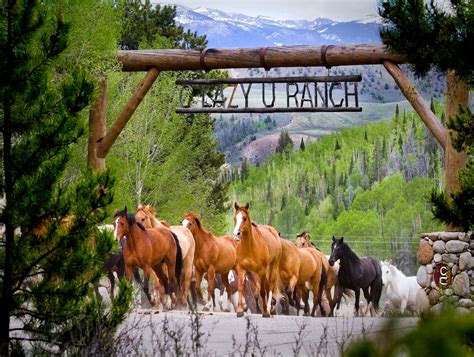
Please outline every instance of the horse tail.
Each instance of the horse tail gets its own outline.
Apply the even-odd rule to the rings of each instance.
[[[379,302],[381,297],[383,285],[382,278],[382,273],[381,269],[380,264],[377,260],[373,259],[372,258],[372,262],[376,271],[376,276],[374,280],[374,284],[371,289],[372,300],[374,307],[376,311],[379,309]]]
[[[318,294],[318,299],[319,305],[321,312],[323,315],[324,316],[325,311],[322,305],[322,296],[324,289],[327,284],[328,274],[323,264],[321,272],[321,277],[319,285]]]
[[[179,242],[175,233],[171,232],[172,235],[174,239],[176,246],[176,254],[175,273],[178,285],[179,287],[180,283],[180,280],[183,267],[183,257],[182,250],[180,246]]]

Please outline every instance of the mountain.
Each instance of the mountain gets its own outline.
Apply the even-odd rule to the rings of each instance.
[[[206,34],[209,42],[208,47],[220,48],[239,47],[259,47],[293,45],[318,45],[368,43],[380,43],[379,29],[380,25],[377,18],[367,18],[357,21],[339,22],[324,18],[317,18],[311,21],[307,20],[277,20],[263,16],[253,17],[241,14],[224,12],[216,9],[202,8],[191,9],[183,6],[177,6],[177,15],[175,19],[178,24],[199,34]]]

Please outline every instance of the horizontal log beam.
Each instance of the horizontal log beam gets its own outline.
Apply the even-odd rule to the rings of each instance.
[[[408,63],[404,57],[386,52],[383,45],[375,44],[364,44],[361,45],[298,46],[291,46],[260,48],[214,49],[197,50],[193,49],[174,49],[152,50],[118,51],[117,58],[122,64],[122,70],[126,72],[131,71],[147,71],[154,66],[159,71],[200,70],[239,68],[260,68],[321,66],[328,67],[350,65],[362,65],[381,64],[387,60],[396,64]]]
[[[300,83],[319,82],[323,83],[340,82],[358,82],[362,81],[362,76],[360,75],[336,76],[310,76],[288,77],[264,77],[236,78],[214,79],[206,79],[184,80],[176,80],[176,85],[206,85],[227,84],[256,83],[254,84],[288,83]]]

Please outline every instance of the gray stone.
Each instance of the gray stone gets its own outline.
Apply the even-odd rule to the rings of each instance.
[[[473,250],[474,250],[474,243],[472,240],[470,244],[470,249]]]
[[[447,302],[451,304],[457,304],[459,302],[460,298],[460,297],[456,295],[452,295],[452,296],[447,297]]]
[[[430,305],[434,305],[438,302],[440,298],[440,294],[438,290],[432,288],[428,295],[428,297]]]
[[[471,268],[474,268],[474,255],[472,258],[471,256],[470,263]]]
[[[439,303],[431,307],[430,310],[432,313],[437,314],[441,313],[443,311],[444,305],[442,302]]]
[[[437,253],[436,253],[433,258],[433,262],[437,263],[441,262],[442,258],[441,254]]]
[[[452,276],[455,276],[457,274],[458,270],[458,265],[453,265],[452,270]]]
[[[469,277],[467,273],[465,272],[461,272],[461,273],[455,276],[452,285],[452,289],[455,294],[459,296],[466,297],[470,296],[470,286]]]
[[[460,233],[459,236],[459,240],[461,240],[461,241],[469,243],[471,239],[470,234],[466,233]]]
[[[432,288],[438,290],[438,287],[434,281],[431,281],[430,286]]]
[[[417,274],[417,281],[420,286],[424,288],[430,286],[431,278],[431,276],[427,273],[426,268],[426,267],[422,265],[422,266],[419,267]]]
[[[449,253],[460,253],[468,249],[469,245],[468,243],[457,240],[451,240],[446,243],[446,251]]]
[[[471,268],[471,260],[472,256],[470,252],[464,252],[460,254],[459,259],[459,269],[463,271]]]
[[[458,259],[458,258],[457,254],[443,254],[442,257],[442,261],[448,263],[457,263]]]
[[[463,298],[465,299],[459,299],[459,306],[466,308],[469,308],[474,307],[474,302],[470,299]]]
[[[428,274],[432,274],[433,272],[433,268],[432,264],[428,264],[427,266],[426,264],[426,271]]]
[[[441,232],[440,236],[438,237],[444,241],[457,240],[459,239],[459,232]]]
[[[443,253],[445,252],[445,248],[446,244],[444,241],[440,240],[436,241],[435,241],[433,245],[433,249],[435,253]]]
[[[450,296],[454,295],[453,294],[453,289],[448,288],[444,290],[444,295],[449,297]]]
[[[474,285],[471,285],[470,288],[471,293],[473,293],[474,295]]]
[[[462,307],[458,307],[457,309],[456,307],[456,310],[458,313],[466,315],[470,313],[470,310],[466,308]]]
[[[421,239],[426,238],[430,239],[430,240],[434,241],[438,240],[440,235],[443,232],[432,232],[430,233],[423,233],[419,235]]]
[[[448,262],[448,267],[450,268],[454,268],[453,267],[455,264],[451,262],[449,264]]]

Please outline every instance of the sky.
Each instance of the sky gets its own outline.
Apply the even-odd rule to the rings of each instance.
[[[339,21],[346,21],[362,19],[369,15],[377,15],[377,8],[378,0],[170,0],[168,1],[158,1],[158,3],[183,5],[192,9],[200,7],[204,7],[218,9],[227,12],[241,13],[250,16],[266,16],[282,20],[296,20],[303,19],[312,20],[316,18],[327,18]]]

